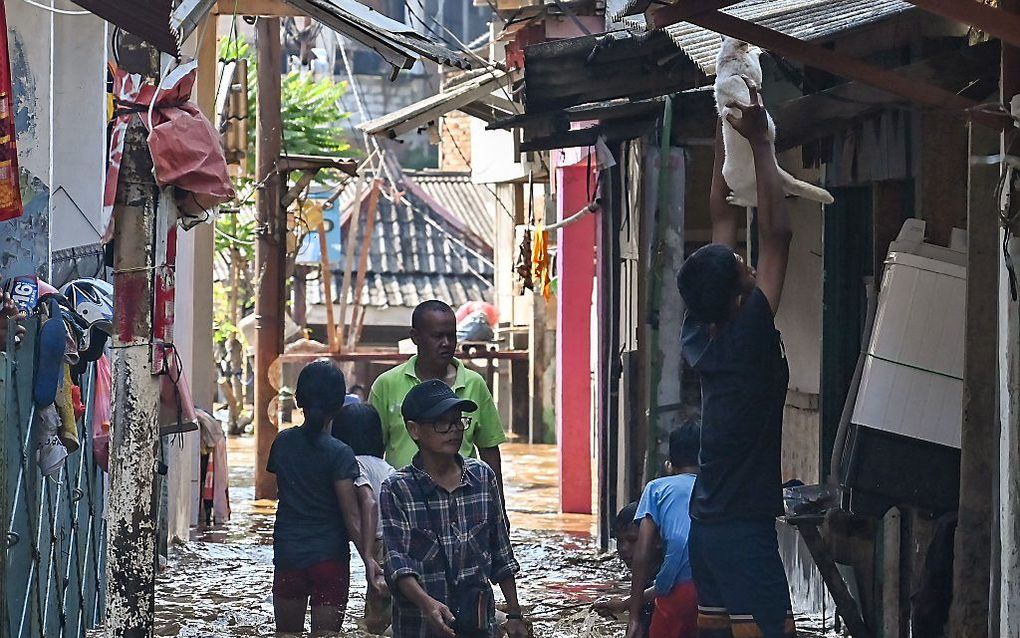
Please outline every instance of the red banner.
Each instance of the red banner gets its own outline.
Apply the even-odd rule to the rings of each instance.
[[[4,1],[0,0],[0,221],[8,220],[19,217],[23,214],[23,208],[20,189],[20,174],[17,155],[16,134],[13,104],[12,83],[8,45],[8,34]]]

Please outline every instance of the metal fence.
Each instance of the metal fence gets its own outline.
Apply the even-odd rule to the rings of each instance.
[[[62,470],[50,477],[42,477],[36,458],[36,441],[32,426],[35,409],[31,398],[37,326],[31,326],[21,345],[11,355],[0,353],[0,396],[5,403],[0,413],[0,521],[6,534],[6,549],[0,553],[0,634],[5,638],[48,638],[81,637],[100,622],[104,614],[105,568],[105,523],[103,513],[105,473],[97,467],[93,456],[91,410],[95,375],[86,373],[82,382],[83,401],[89,408],[78,424],[81,448],[68,456]]]

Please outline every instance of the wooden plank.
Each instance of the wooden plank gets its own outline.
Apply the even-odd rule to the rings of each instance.
[[[905,0],[916,6],[929,11],[968,25],[1020,48],[1020,15],[1009,13],[998,8],[972,0]]]
[[[710,30],[746,41],[783,56],[830,73],[879,88],[922,105],[957,112],[961,115],[969,115],[973,120],[996,130],[1003,130],[1011,121],[1001,116],[978,110],[969,110],[977,106],[976,102],[940,88],[832,51],[821,46],[806,42],[768,28],[716,11],[689,16],[689,21]]]
[[[999,178],[999,165],[971,164],[969,173],[967,274],[959,514],[953,562],[953,597],[947,634],[966,638],[988,636],[989,599],[988,588],[991,574],[993,517],[997,515],[992,503],[998,477],[999,432],[997,407],[999,262],[1002,258],[998,209],[994,196]],[[970,155],[977,156],[999,152],[999,139],[988,131],[970,127]]]
[[[278,171],[285,172],[300,170],[310,170],[333,169],[339,170],[351,176],[356,176],[358,163],[355,159],[305,155],[296,155],[292,154],[280,158],[278,165]]]
[[[640,137],[649,131],[655,124],[655,119],[648,119],[628,122],[611,126],[603,125],[561,133],[552,136],[527,140],[521,143],[521,149],[525,152],[594,145],[600,136],[604,136],[606,140],[613,141]]]
[[[212,11],[214,15],[248,15],[269,17],[300,16],[304,14],[295,7],[280,0],[219,0]]]
[[[301,175],[294,185],[288,191],[284,196],[282,202],[282,207],[288,208],[309,185],[315,177],[318,170],[305,170]]]
[[[378,202],[382,180],[376,179],[369,197],[365,224],[359,257],[358,269],[353,300],[354,304],[350,323],[346,350],[353,351],[359,341],[364,319],[364,306],[361,301],[365,283],[368,264],[368,258],[373,237],[375,222],[378,215]]]
[[[819,532],[817,525],[809,522],[795,523],[791,520],[802,536],[815,564],[819,570],[826,588],[832,596],[836,606],[836,611],[843,620],[852,638],[871,638],[872,634],[861,616],[859,606],[850,591],[829,550]]]

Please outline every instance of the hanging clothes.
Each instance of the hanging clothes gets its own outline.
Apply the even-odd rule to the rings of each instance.
[[[514,261],[513,282],[513,294],[522,295],[526,289],[533,290],[531,259],[532,251],[532,240],[531,231],[524,227],[518,226],[515,230],[515,239],[518,251]]]
[[[536,226],[531,258],[532,278],[535,292],[541,294],[547,301],[552,294],[551,285],[551,277],[550,258],[548,250],[548,233],[541,224]]]
[[[208,455],[203,481],[202,497],[203,503],[202,511],[205,511],[205,501],[211,500],[212,519],[215,524],[222,524],[230,520],[231,512],[229,499],[228,476],[227,441],[220,422],[212,417],[209,413],[199,409],[195,411],[201,429],[202,451],[203,456]]]
[[[80,447],[72,390],[73,384],[71,379],[70,366],[65,364],[63,378],[57,394],[55,403],[60,420],[59,439],[70,454],[76,452]]]

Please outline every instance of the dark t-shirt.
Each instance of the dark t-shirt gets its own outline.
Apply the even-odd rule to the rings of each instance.
[[[694,487],[691,504],[691,518],[708,522],[741,519],[773,518],[782,514],[781,473],[782,420],[789,377],[789,370],[780,335],[775,326],[768,299],[757,287],[748,297],[735,317],[718,327],[713,338],[707,324],[687,319],[684,324],[682,338],[684,359],[700,374],[702,390],[701,470]]]
[[[290,428],[279,433],[270,450],[267,470],[277,476],[279,500],[274,531],[274,564],[279,568],[287,570],[299,570],[327,560],[345,560],[349,558],[348,537],[334,487],[335,481],[358,478],[359,470],[355,455],[349,446],[324,432],[313,443],[300,428]]]

